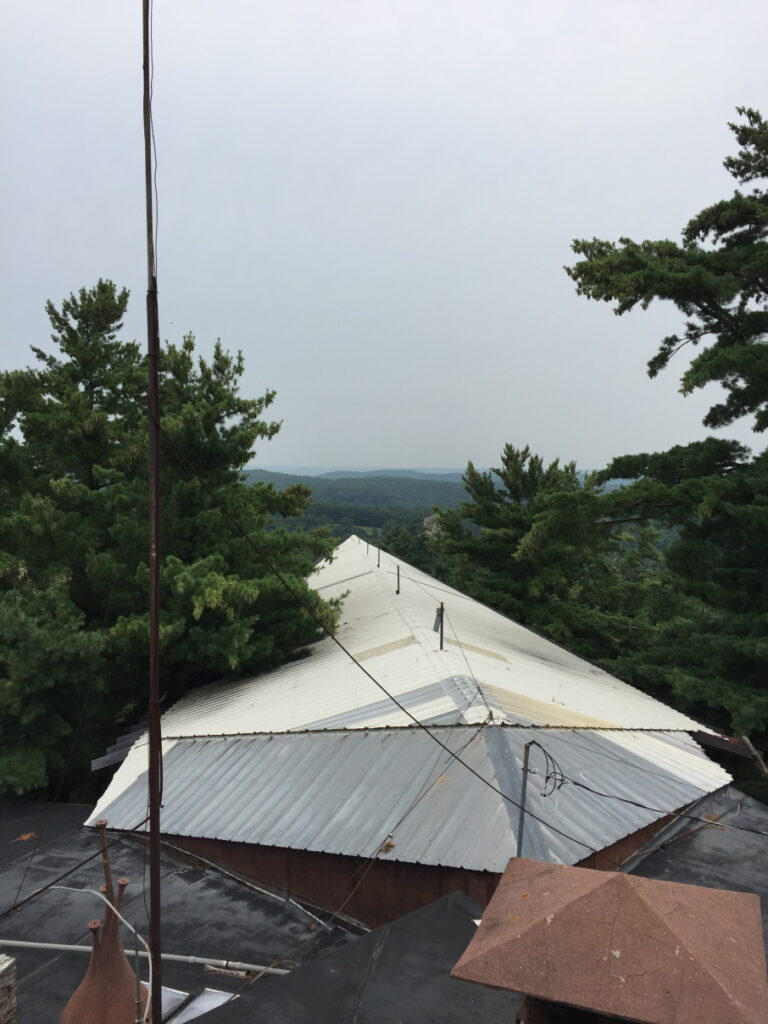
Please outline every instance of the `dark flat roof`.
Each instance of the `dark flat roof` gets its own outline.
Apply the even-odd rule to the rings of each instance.
[[[339,925],[329,929],[296,903],[265,892],[212,869],[201,869],[164,856],[162,862],[162,927],[164,952],[266,964],[286,956],[299,961],[352,938],[351,934]],[[91,809],[69,805],[0,804],[0,913],[16,902],[20,884],[22,898],[98,850],[96,835],[79,827]],[[25,1024],[52,1024],[85,974],[88,962],[87,955],[7,948],[6,952],[17,959],[19,1018]],[[49,890],[7,917],[0,917],[0,938],[91,945],[86,922],[101,917],[103,904],[96,896]],[[139,842],[128,838],[111,849],[113,877],[127,876],[130,880],[122,913],[146,938],[147,916],[142,886],[145,875],[145,850]],[[162,984],[191,992],[206,986],[234,991],[242,982],[204,973],[200,965],[164,964]],[[77,889],[96,888],[103,882],[100,858],[96,858],[60,883]],[[17,836],[36,831],[37,839],[13,841]],[[268,977],[266,985],[283,979]]]
[[[267,964],[285,956],[305,964],[284,978],[266,976],[243,990],[240,998],[200,1018],[201,1024],[272,1024],[283,1021],[287,1024],[394,1024],[465,1024],[513,1020],[521,997],[450,978],[450,971],[473,937],[481,909],[461,893],[449,896],[350,943],[350,933],[337,926],[330,935],[310,914],[289,901],[256,890],[213,869],[203,870],[163,857],[163,927],[165,951]],[[710,826],[680,819],[652,839],[624,868],[645,877],[760,894],[762,900],[763,926],[768,939],[768,873],[764,868],[768,837],[723,828],[725,822],[768,833],[768,807],[729,786],[701,800],[692,813],[715,819]],[[90,807],[0,801],[0,912],[14,902],[23,878],[22,897],[97,850],[95,835],[79,828]],[[87,956],[9,950],[18,961],[20,1017],[26,1024],[52,1024],[86,970]],[[51,891],[0,922],[0,937],[88,944],[87,921],[102,914],[96,897]],[[113,848],[113,875],[131,877],[125,915],[146,935],[147,919],[141,884],[144,874],[144,847],[130,839]],[[165,965],[163,983],[190,992],[207,985],[235,992],[242,983],[208,974],[190,965]],[[103,881],[97,858],[63,883],[79,888],[96,887]]]
[[[0,865],[21,858],[26,858],[36,844],[46,845],[62,835],[78,829],[91,811],[90,806],[77,804],[57,804],[7,800],[0,800]]]
[[[768,806],[748,796],[733,786],[728,786],[702,799],[689,812],[701,818],[713,817],[711,825],[679,818],[647,843],[623,868],[627,872],[645,877],[758,894],[761,898],[764,937],[768,944],[768,836],[723,827],[728,823],[768,834]]]
[[[266,987],[259,980],[245,990],[240,998],[199,1018],[201,1024],[371,1024],[492,1024],[513,1021],[522,1001],[516,993],[500,992],[451,978],[451,969],[474,935],[481,908],[461,892],[446,896],[340,948],[328,952]]]

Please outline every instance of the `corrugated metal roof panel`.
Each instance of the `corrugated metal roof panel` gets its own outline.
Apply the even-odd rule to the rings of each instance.
[[[420,728],[385,730],[354,730],[188,739],[165,742],[162,828],[165,833],[368,857],[379,851],[378,858],[500,872],[516,849],[517,810],[438,747]],[[568,785],[545,797],[544,757],[534,747],[527,808],[571,838],[564,837],[531,817],[527,818],[525,856],[571,864],[727,783],[728,775],[705,757],[690,738],[657,734],[460,726],[434,729],[435,734],[484,778],[518,801],[524,743],[535,738],[569,777],[596,790],[650,806],[652,811]],[[134,748],[94,811],[91,821],[106,817],[112,828],[132,828],[144,817],[146,804],[146,752],[142,743]],[[389,837],[392,848],[379,849]]]
[[[396,592],[396,560],[352,537],[337,548],[333,561],[322,566],[311,582],[326,598],[345,595],[338,638],[393,695],[405,698],[410,711],[421,721],[480,722],[492,711],[496,722],[647,729],[700,730],[700,724],[402,562],[399,596]],[[327,728],[371,728],[409,726],[413,724],[330,638],[313,646],[307,656],[265,676],[200,688],[183,699],[162,717],[164,736],[217,735]],[[443,601],[446,609],[445,650],[439,650],[438,634],[433,631],[436,606]]]

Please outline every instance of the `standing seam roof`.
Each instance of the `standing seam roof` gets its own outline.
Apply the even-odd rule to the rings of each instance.
[[[339,638],[377,680],[444,743],[463,749],[462,757],[481,776],[510,796],[512,805],[442,751],[330,638],[313,645],[307,656],[266,675],[202,688],[187,695],[162,717],[165,777],[162,829],[169,833],[369,857],[394,829],[393,846],[378,857],[499,872],[515,852],[523,746],[534,737],[576,782],[650,808],[636,807],[568,784],[544,798],[542,764],[529,779],[530,809],[566,836],[529,817],[526,828],[526,856],[572,864],[726,784],[730,776],[704,756],[686,731],[702,729],[698,723],[474,601],[401,562],[400,593],[395,592],[396,561],[353,537],[337,548],[333,560],[320,568],[312,584],[327,597],[344,597]],[[93,819],[105,816],[115,828],[132,828],[145,817],[145,751],[143,739],[136,743],[100,801]],[[449,614],[443,651],[433,628],[436,606],[443,601]]]
[[[407,698],[409,710],[422,722],[453,716],[457,722],[480,724],[492,712],[495,723],[639,729],[701,730],[700,724],[471,599],[429,577],[352,537],[337,548],[332,562],[324,564],[309,582],[326,597],[344,597],[338,638],[394,696]],[[329,637],[310,647],[308,656],[263,676],[203,687],[187,695],[163,716],[164,736],[217,735],[325,728],[371,728],[408,726],[413,724]],[[444,601],[448,617],[443,651],[433,629],[436,607]],[[401,564],[400,595],[396,594],[395,569]]]
[[[331,853],[384,859],[501,872],[516,851],[517,809],[445,753],[421,729],[355,730],[184,739],[169,742],[164,762],[164,803],[160,822],[164,833]],[[525,856],[573,864],[728,782],[727,773],[705,757],[693,740],[659,734],[633,734],[631,743],[616,744],[613,733],[515,728],[485,725],[434,728],[433,733],[477,772],[516,802],[520,797],[523,749],[527,741],[537,739],[567,776],[604,793],[650,805],[653,810],[602,797],[568,783],[547,797],[543,755],[533,747],[526,807],[544,821],[526,821]],[[88,821],[106,818],[112,828],[129,829],[144,817],[146,801],[145,749],[134,749]],[[379,850],[391,833],[392,849]],[[566,834],[571,840],[547,827],[547,822]],[[663,766],[658,762],[665,751],[670,756]]]

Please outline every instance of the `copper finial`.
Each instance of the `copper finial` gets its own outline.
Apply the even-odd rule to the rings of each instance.
[[[137,978],[124,952],[118,929],[118,918],[116,912],[122,904],[128,879],[123,877],[118,880],[118,894],[115,900],[105,833],[106,822],[97,822],[100,835],[105,882],[100,888],[110,905],[105,907],[104,922],[93,920],[87,924],[93,941],[90,961],[85,977],[68,1002],[60,1018],[60,1024],[131,1024],[135,1024],[137,1017],[137,989],[139,993],[140,1014],[144,1015],[148,997],[146,988],[138,985]]]

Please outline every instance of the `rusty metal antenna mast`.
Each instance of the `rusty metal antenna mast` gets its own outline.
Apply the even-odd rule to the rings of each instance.
[[[159,688],[159,656],[160,486],[159,393],[158,388],[159,336],[153,195],[152,106],[151,0],[143,0],[143,115],[146,215],[147,273],[148,430],[149,438],[149,563],[150,577],[149,600],[150,623],[149,650],[149,711],[148,778],[150,920],[149,944],[152,967],[151,1024],[162,1024],[160,858],[161,746]]]

